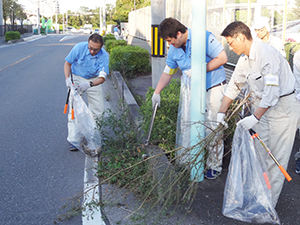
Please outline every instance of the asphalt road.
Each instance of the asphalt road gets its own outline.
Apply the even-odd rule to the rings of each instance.
[[[66,199],[79,193],[83,188],[85,156],[82,152],[69,152],[67,140],[67,116],[63,113],[67,92],[63,72],[64,59],[74,45],[79,42],[87,40],[87,35],[68,37],[63,41],[59,41],[65,36],[59,35],[49,35],[38,40],[9,45],[0,45],[0,117],[1,121],[0,138],[0,173],[1,177],[0,188],[0,225],[44,225],[53,224]],[[80,215],[72,219],[59,224],[73,225],[83,224]]]

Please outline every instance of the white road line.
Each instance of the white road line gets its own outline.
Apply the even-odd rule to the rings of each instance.
[[[87,155],[86,154],[85,161],[84,183],[84,190],[90,188],[92,189],[88,191],[83,197],[86,201],[84,202],[87,203],[94,201],[92,200],[94,199],[98,202],[100,198],[99,192],[98,179],[95,175],[97,173],[98,159],[97,157],[91,157]],[[100,207],[94,208],[93,206],[93,211],[95,211],[91,214],[88,210],[82,212],[82,224],[85,225],[106,225],[102,217]],[[91,187],[97,186],[97,188],[93,188]]]

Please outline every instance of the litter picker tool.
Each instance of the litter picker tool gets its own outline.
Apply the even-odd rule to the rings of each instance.
[[[158,105],[158,103],[155,103],[154,109],[153,111],[151,120],[148,132],[148,135],[146,140],[145,145],[148,145],[149,143],[150,138],[153,126],[156,113]]]
[[[69,89],[68,92],[66,102],[64,109],[64,114],[68,113],[67,112],[67,110],[69,102],[69,98],[71,89]],[[74,119],[74,110],[73,105],[72,103],[71,115],[71,119]],[[71,71],[71,81],[73,85],[74,85],[72,73]]]
[[[252,138],[252,139],[257,138],[258,140],[266,150],[270,156],[279,168],[287,180],[287,181],[291,181],[292,179],[285,169],[280,164],[274,156],[266,145],[262,140],[258,134],[259,133],[256,133],[253,129],[249,129],[249,132]]]

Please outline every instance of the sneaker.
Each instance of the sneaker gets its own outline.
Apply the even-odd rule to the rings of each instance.
[[[77,151],[78,150],[73,144],[69,143],[69,150],[72,151]]]
[[[222,173],[215,170],[209,169],[204,173],[204,177],[207,179],[214,179],[218,178],[221,174]]]
[[[295,172],[298,174],[300,174],[300,159],[299,157],[296,161],[296,168]]]

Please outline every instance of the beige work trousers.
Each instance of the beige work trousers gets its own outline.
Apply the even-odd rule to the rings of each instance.
[[[270,150],[280,164],[286,169],[287,168],[293,145],[296,132],[300,124],[300,102],[296,101],[295,94],[291,94],[291,95],[279,98],[279,101],[275,107],[272,107],[263,115],[258,124],[253,127],[253,128],[258,134],[266,145]],[[256,148],[262,150],[263,159],[265,159],[269,173],[272,190],[272,198],[273,206],[275,207],[282,189],[285,178],[278,167],[273,160],[268,154],[266,150],[262,146],[256,138],[255,143]]]
[[[217,121],[217,114],[221,105],[226,87],[227,87],[227,84],[223,85],[222,83],[222,85],[215,87],[211,89],[206,92],[206,110],[205,119],[206,117],[205,125],[206,123],[205,135],[208,136],[212,131],[216,129],[219,124]],[[212,169],[217,171],[220,172],[222,171],[222,163],[224,151],[224,147],[223,140],[219,139],[219,135],[216,135],[214,140],[212,141],[210,146],[208,146],[208,157],[206,161],[206,166],[208,169]]]
[[[102,89],[101,85],[100,85],[88,88],[85,92],[87,96],[88,104],[88,106],[92,113],[94,119],[99,118],[103,111],[104,107],[104,97],[102,93]],[[69,100],[70,103],[68,119],[68,139],[75,136],[74,122],[75,121],[71,119],[71,105],[72,101],[71,96]],[[80,83],[89,82],[94,80],[98,78],[98,77],[87,79],[81,77],[73,74],[73,80],[76,88]],[[83,93],[81,96],[83,97]]]

